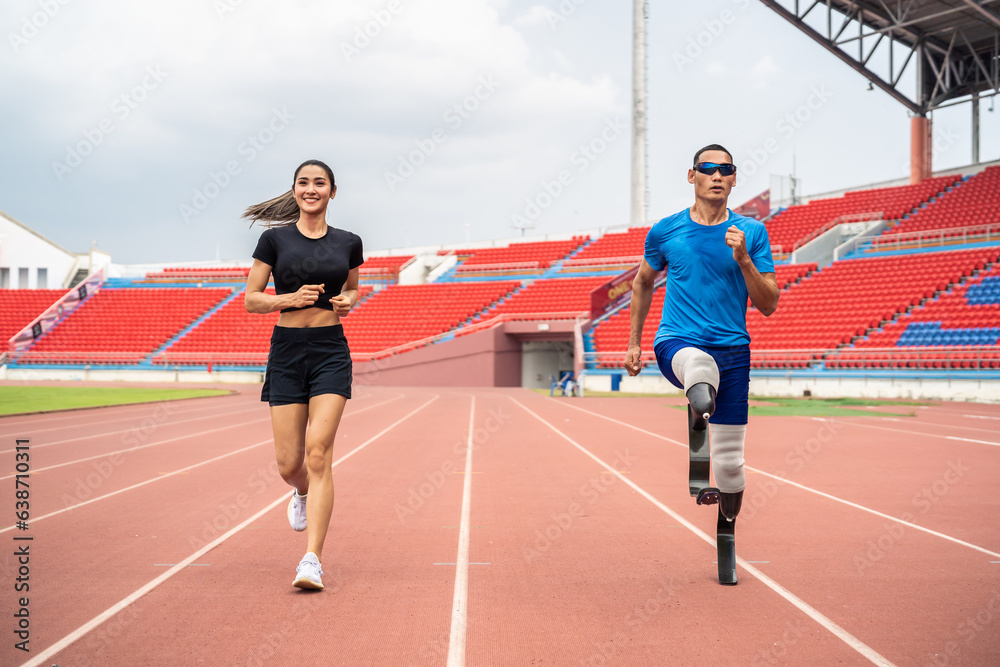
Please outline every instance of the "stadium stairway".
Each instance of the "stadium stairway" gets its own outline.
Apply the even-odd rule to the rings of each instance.
[[[542,274],[538,279],[545,279],[557,277],[560,272],[565,261],[573,258],[576,256],[596,240],[592,238],[588,238],[586,242],[579,246],[567,256],[552,263]]]
[[[480,312],[476,313],[460,324],[457,328],[459,328],[490,319],[495,316],[495,311],[497,311],[500,305],[507,301],[519,293],[525,290],[529,283],[522,283],[520,287],[505,295],[495,302],[489,305]]]
[[[200,325],[206,320],[218,311],[244,293],[244,289],[234,289],[230,295],[205,312],[198,318],[188,326],[182,330],[175,336],[156,349],[143,360],[140,365],[145,366],[153,367],[152,360],[155,356],[167,350],[178,341]]]
[[[24,348],[25,351],[30,350],[38,343],[43,340],[74,312],[73,310],[66,312],[56,319],[54,323],[39,337],[31,342],[29,345]],[[79,302],[78,307],[94,296],[94,291],[87,294],[86,298]],[[101,287],[103,289],[107,282],[104,282]],[[43,312],[39,312],[36,317],[43,314],[44,310]],[[59,291],[65,294],[62,290]]]
[[[457,272],[458,268],[461,264],[461,261],[460,261],[446,271],[431,282],[436,283],[441,283],[454,282]]]

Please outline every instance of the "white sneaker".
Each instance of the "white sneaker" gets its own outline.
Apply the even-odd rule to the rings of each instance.
[[[307,496],[300,496],[297,492],[297,490],[293,490],[292,496],[287,507],[287,514],[289,522],[293,530],[298,531],[304,531],[307,526],[306,506]]]
[[[321,578],[323,573],[318,559],[315,554],[309,552],[303,558],[297,567],[297,574],[292,586],[302,589],[321,590],[324,588]]]

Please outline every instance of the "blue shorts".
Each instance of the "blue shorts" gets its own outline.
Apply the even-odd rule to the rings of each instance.
[[[675,338],[662,339],[654,345],[654,350],[659,368],[664,377],[676,387],[683,389],[683,385],[673,373],[671,362],[675,354],[684,347],[692,347],[703,351],[713,357],[719,369],[720,381],[716,399],[716,409],[709,421],[714,424],[745,425],[748,421],[748,409],[750,354],[749,344],[729,347],[710,347],[691,343]]]

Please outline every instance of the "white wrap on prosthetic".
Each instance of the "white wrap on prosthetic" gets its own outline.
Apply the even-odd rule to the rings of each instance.
[[[716,484],[719,490],[725,493],[735,493],[743,491],[746,486],[746,482],[744,466],[744,450],[746,425],[710,424],[712,465]]]
[[[671,361],[671,368],[674,374],[683,385],[685,394],[693,385],[704,382],[712,386],[714,390],[718,390],[720,378],[718,368],[714,359],[707,353],[699,349],[691,347],[685,347],[676,352]]]

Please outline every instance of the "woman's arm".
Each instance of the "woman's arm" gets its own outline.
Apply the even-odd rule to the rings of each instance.
[[[350,311],[359,299],[358,285],[359,281],[359,268],[350,269],[347,281],[346,281],[340,294],[331,298],[331,302],[337,315],[341,317],[348,315]]]
[[[275,295],[264,293],[272,270],[271,266],[255,259],[247,280],[245,295],[245,307],[248,313],[264,314],[288,308],[300,308],[312,306],[324,290],[322,285],[304,285],[296,292],[291,294]]]

